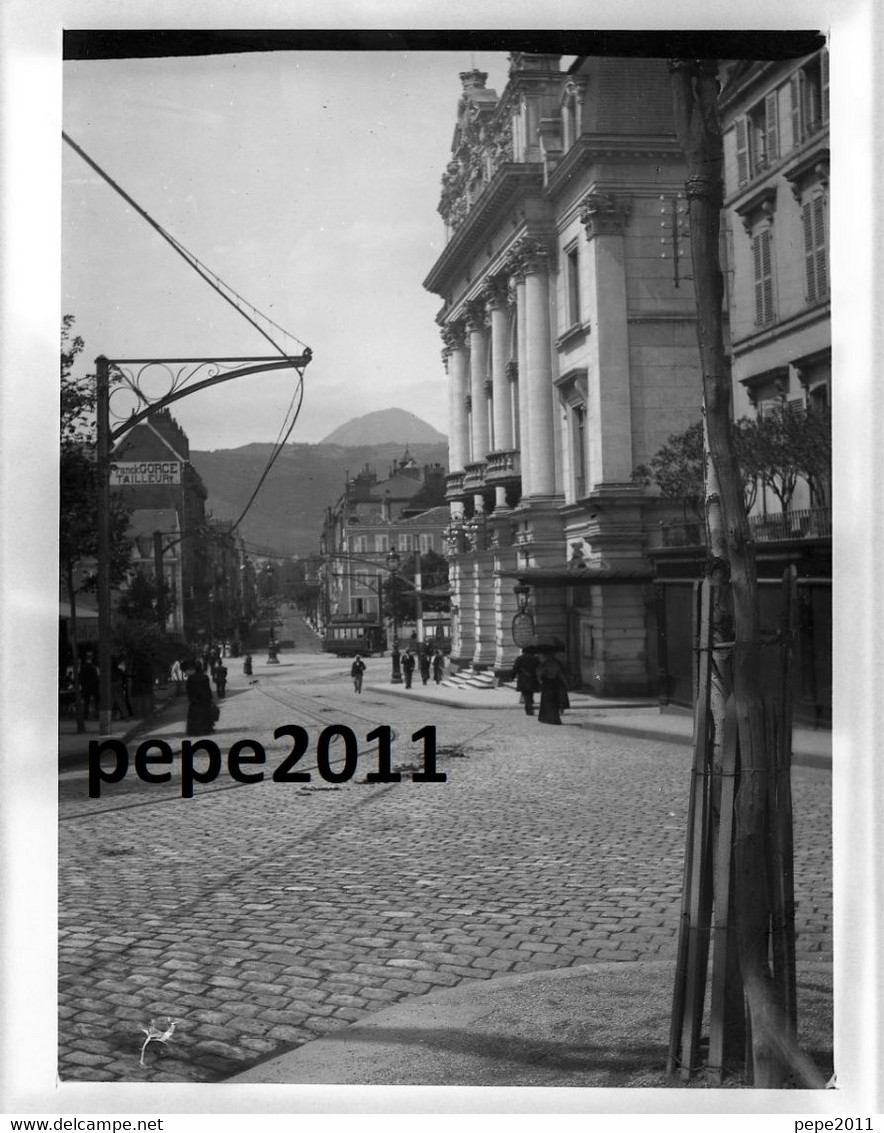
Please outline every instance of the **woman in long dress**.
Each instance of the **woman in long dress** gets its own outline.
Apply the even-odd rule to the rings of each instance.
[[[538,676],[540,683],[540,702],[537,722],[557,725],[561,724],[561,707],[562,691],[566,686],[566,677],[564,668],[551,651],[543,654],[538,670]]]
[[[186,681],[186,691],[188,707],[186,731],[188,736],[200,736],[213,732],[215,719],[214,710],[215,706],[210,683],[201,662],[197,661]]]

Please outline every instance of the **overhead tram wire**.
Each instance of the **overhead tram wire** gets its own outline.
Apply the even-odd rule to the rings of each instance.
[[[312,350],[296,336],[287,331],[250,304],[215,273],[211,271],[192,253],[169,233],[143,208],[66,133],[62,130],[62,139],[175,250],[211,287],[266,339],[283,358],[290,358],[291,354],[282,347],[243,307],[248,306],[252,312],[284,336],[302,347],[304,353],[312,354]],[[294,417],[282,441],[277,443],[246,507],[231,529],[235,530],[243,520],[296,424],[303,400],[304,383],[303,370],[296,368],[299,378],[293,398],[283,419],[283,428],[296,398],[298,402]]]

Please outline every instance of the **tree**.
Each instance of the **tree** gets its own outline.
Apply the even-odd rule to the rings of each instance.
[[[417,608],[415,588],[415,557],[409,554],[404,560],[395,577],[391,574],[383,584],[384,604],[384,615],[399,622],[416,620]],[[421,553],[421,592],[448,585],[448,561],[440,554],[431,550]],[[422,599],[423,609],[446,609],[449,599],[444,596]]]
[[[633,470],[632,479],[648,485],[655,483],[664,498],[682,503],[686,521],[688,509],[702,524],[704,517],[704,475],[705,461],[702,420],[690,426],[681,433],[670,435],[667,442],[651,459],[649,465],[639,465]]]
[[[710,668],[713,678],[708,696],[717,703],[706,726],[714,734],[695,736],[695,744],[706,751],[712,779],[711,804],[721,806],[721,822],[731,823],[723,802],[735,784],[731,869],[714,871],[712,883],[717,910],[733,928],[738,967],[727,966],[726,1002],[737,1004],[745,994],[751,1032],[753,1083],[758,1088],[782,1087],[787,1068],[797,1074],[803,1086],[823,1087],[822,1075],[798,1046],[769,962],[773,876],[782,866],[771,847],[771,788],[772,750],[759,675],[761,639],[757,576],[730,413],[730,386],[723,331],[723,278],[719,261],[720,217],[723,201],[723,149],[718,107],[718,65],[716,60],[679,59],[670,61],[675,129],[686,158],[692,267],[697,307],[697,330],[703,386],[706,439],[706,510],[709,550],[707,572],[714,598]],[[734,719],[739,743],[734,748],[728,740],[728,719]],[[730,751],[737,751],[733,770],[726,769]]]
[[[77,378],[72,375],[74,363],[84,347],[83,340],[73,333],[74,316],[66,314],[62,320],[60,362],[60,520],[59,524],[60,572],[70,608],[70,629],[77,731],[84,732],[85,728],[79,685],[79,662],[77,632],[77,594],[96,589],[95,565],[98,546],[98,481],[96,455],[94,376],[90,375]],[[111,584],[119,584],[127,575],[130,551],[126,533],[130,512],[115,498],[111,505]]]

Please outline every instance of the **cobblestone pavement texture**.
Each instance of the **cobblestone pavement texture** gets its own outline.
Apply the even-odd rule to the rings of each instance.
[[[515,708],[512,713],[436,709],[376,691],[356,696],[346,675],[349,665],[333,658],[283,654],[279,667],[256,664],[253,684],[231,664],[231,683],[214,739],[224,754],[237,739],[258,739],[268,749],[264,782],[238,786],[225,773],[182,800],[177,773],[170,784],[142,783],[132,773],[90,800],[83,768],[60,774],[59,915],[59,1075],[65,1081],[216,1082],[262,1059],[332,1032],[406,997],[471,981],[601,961],[674,960],[682,874],[690,759],[688,747],[591,732],[570,712],[561,728],[544,726]],[[798,958],[832,962],[830,776],[820,769],[796,768],[793,772]],[[271,734],[285,723],[309,727],[313,754],[318,734],[329,724],[349,725],[361,740],[358,769],[347,783],[321,780],[308,754],[298,768],[314,767],[310,783],[275,783],[269,778],[292,744]],[[397,784],[365,783],[378,758],[363,737],[382,723],[392,725]],[[442,783],[413,783],[409,773],[420,769],[422,745],[410,736],[428,723],[436,725]],[[151,725],[149,736],[165,739],[177,753],[184,735],[182,701]],[[144,1044],[150,1023],[163,1030],[176,1021],[169,1041]],[[330,748],[342,760],[341,740]]]

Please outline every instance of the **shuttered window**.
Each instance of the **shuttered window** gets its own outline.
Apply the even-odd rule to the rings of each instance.
[[[768,167],[779,158],[779,125],[777,92],[775,91],[767,95],[765,101],[766,160]]]
[[[802,206],[802,214],[805,254],[807,303],[822,302],[828,295],[829,288],[828,277],[825,202],[823,196],[813,198]]]
[[[736,135],[738,183],[742,184],[748,180],[749,174],[747,128],[747,122],[745,118],[738,118],[735,124]]]
[[[771,233],[769,229],[764,229],[753,237],[753,258],[755,289],[755,321],[757,326],[765,326],[772,322],[774,317]]]

